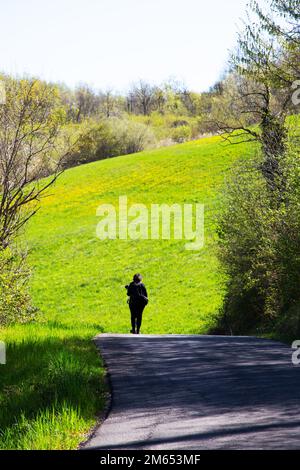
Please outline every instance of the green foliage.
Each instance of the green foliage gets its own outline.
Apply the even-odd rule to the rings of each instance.
[[[274,330],[285,331],[285,322],[289,325],[297,323],[298,307],[300,300],[299,286],[300,278],[300,202],[299,153],[291,149],[283,161],[281,169],[285,184],[285,192],[270,190],[260,170],[260,157],[247,163],[243,161],[233,171],[233,175],[228,184],[225,207],[220,220],[220,256],[228,279],[222,319],[219,324],[227,331],[240,334]],[[286,322],[290,313],[292,317]]]
[[[224,307],[224,319],[227,329],[236,334],[249,332],[262,322],[267,299],[270,303],[274,285],[269,285],[274,257],[273,246],[270,237],[273,223],[272,212],[269,206],[269,199],[265,182],[260,172],[256,161],[248,162],[243,161],[236,165],[228,182],[227,188],[225,209],[220,219],[220,256],[228,279],[227,292]],[[267,313],[271,316],[275,313],[271,310]]]
[[[299,138],[291,134],[286,117],[292,110],[291,92],[295,79],[299,74],[299,28],[296,27],[300,12],[299,2],[292,0],[268,0],[263,7],[253,0],[248,8],[254,18],[245,25],[244,32],[239,35],[237,50],[232,59],[232,68],[235,74],[228,77],[223,84],[223,93],[216,99],[219,104],[225,103],[223,97],[227,97],[227,104],[224,108],[225,115],[218,123],[219,128],[230,133],[231,138],[241,137],[261,143],[261,157],[247,165],[243,163],[235,169],[227,189],[227,203],[220,221],[220,234],[221,242],[220,257],[228,278],[227,289],[220,326],[226,331],[241,333],[274,329],[285,331],[284,324],[288,324],[287,331],[291,332],[291,324],[298,331],[298,316],[300,270],[299,255],[300,251],[299,222]]]
[[[155,139],[153,134],[149,127],[141,123],[139,123],[129,120],[112,119],[109,123],[111,131],[114,137],[115,143],[116,141],[115,155],[122,155],[134,153],[139,152],[154,145],[155,143]]]
[[[68,167],[78,165],[92,161],[99,160],[107,157],[108,156],[113,156],[114,148],[113,136],[111,134],[109,127],[106,122],[101,122],[87,121],[79,125],[71,125],[67,127],[66,131],[71,134],[74,133],[77,135],[76,143],[73,148],[71,153],[65,161],[63,166]]]
[[[36,309],[32,306],[31,299],[28,290],[28,283],[30,276],[30,271],[26,265],[24,259],[17,254],[12,252],[9,248],[0,250],[0,327],[16,322],[23,323],[31,321],[35,318]]]
[[[144,124],[124,119],[111,118],[109,119],[103,119],[99,121],[92,120],[86,121],[78,125],[69,125],[65,130],[70,134],[77,134],[77,141],[68,157],[64,162],[65,167],[69,167],[116,156],[133,153],[141,151],[146,147],[152,146],[155,142],[154,137],[148,127]]]
[[[191,135],[191,128],[187,125],[181,125],[172,129],[171,136],[173,141],[179,143],[181,143],[190,139]]]
[[[277,321],[274,328],[273,335],[275,338],[279,338],[285,341],[290,343],[296,339],[300,338],[300,302],[297,302],[288,309],[289,310],[284,311]]]
[[[199,117],[191,117],[187,115],[168,113],[161,114],[157,112],[153,112],[148,116],[130,116],[130,120],[141,123],[147,126],[155,136],[155,139],[158,145],[162,145],[172,143],[179,143],[193,139],[197,139],[201,135],[203,126],[202,119]]]

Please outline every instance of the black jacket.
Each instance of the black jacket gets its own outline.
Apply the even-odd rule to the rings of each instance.
[[[130,298],[128,303],[135,305],[139,304],[141,302],[140,295],[142,295],[146,297],[148,297],[146,288],[144,284],[140,283],[136,284],[135,282],[131,282],[127,289],[127,294]]]

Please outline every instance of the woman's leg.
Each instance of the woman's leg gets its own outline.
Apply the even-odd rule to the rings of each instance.
[[[130,306],[131,318],[131,333],[135,333],[136,331],[136,313],[134,308],[132,307],[134,306]]]
[[[140,309],[137,313],[137,334],[139,334],[140,329],[142,322],[142,317],[143,309]]]

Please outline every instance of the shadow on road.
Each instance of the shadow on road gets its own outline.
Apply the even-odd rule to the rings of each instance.
[[[111,374],[113,402],[111,415],[88,445],[95,448],[196,448],[299,448],[300,369],[292,365],[290,348],[278,342],[246,337],[168,336],[155,337],[149,336],[132,337],[101,335],[96,341],[102,352]]]

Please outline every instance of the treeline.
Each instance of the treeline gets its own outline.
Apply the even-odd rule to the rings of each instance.
[[[66,162],[66,167],[115,156],[137,152],[149,148],[183,142],[200,137],[202,134],[214,131],[213,127],[209,124],[207,96],[212,100],[215,92],[211,90],[208,94],[201,94],[190,91],[183,85],[174,81],[165,83],[160,86],[150,84],[144,81],[139,81],[130,88],[126,95],[121,95],[110,90],[97,92],[86,85],[80,86],[73,90],[59,86],[59,91],[66,114],[66,127],[73,133],[78,134],[78,144]]]
[[[206,92],[200,93],[193,92],[179,82],[169,81],[159,86],[140,81],[133,85],[124,96],[109,90],[97,91],[86,85],[82,85],[72,90],[60,84],[53,84],[31,79],[16,79],[3,75],[0,78],[5,87],[13,81],[17,84],[36,84],[36,88],[47,88],[53,99],[52,108],[60,115],[61,129],[57,137],[58,151],[51,149],[51,153],[43,156],[39,176],[46,176],[55,172],[58,160],[63,169],[93,161],[141,151],[147,148],[168,145],[198,138],[207,134],[225,133],[231,130],[252,126],[258,123],[260,118],[259,113],[247,111],[241,95],[247,92],[249,97],[249,106],[253,105],[254,93],[250,92],[253,85],[251,77],[238,73],[235,67],[231,67],[224,77]],[[274,89],[272,93],[272,107],[280,109],[283,97],[280,90]],[[62,148],[68,139],[69,151],[65,153]],[[286,111],[295,112],[289,100]],[[16,101],[22,98],[15,96]],[[64,159],[60,157],[64,152]]]
[[[28,78],[15,78],[2,74],[0,78],[2,84],[1,89],[8,89],[8,99],[13,85],[16,95],[13,99],[16,105],[22,107],[24,100],[29,102],[35,99],[34,92],[45,89],[52,100],[51,105],[53,113],[59,115],[60,123],[60,130],[57,136],[57,152],[52,148],[48,154],[42,153],[37,177],[46,176],[55,172],[59,160],[62,169],[77,165],[114,156],[138,152],[142,149],[182,142],[199,137],[204,133],[215,131],[210,116],[214,100],[220,93],[220,88],[215,87],[207,93],[195,93],[189,90],[183,85],[174,81],[165,83],[160,86],[154,86],[142,81],[134,84],[125,96],[108,90],[104,92],[94,90],[86,85],[82,85],[72,90],[60,84],[42,82],[41,80]],[[27,90],[29,94],[26,98],[22,95],[21,90]],[[68,140],[68,152],[62,150]],[[5,106],[10,107],[9,100]],[[64,158],[60,158],[63,152]],[[2,110],[6,109],[3,104]]]
[[[74,91],[62,86],[59,87],[64,104],[67,110],[69,120],[76,122],[81,122],[84,118],[97,117],[117,117],[123,115],[125,112],[132,115],[139,115],[148,116],[155,111],[161,114],[173,113],[176,114],[182,114],[194,116],[198,115],[201,107],[201,94],[192,92],[179,82],[173,81],[165,82],[161,86],[153,85],[145,81],[141,80],[130,88],[127,94],[123,95],[116,93],[111,90],[101,91],[97,92],[87,85],[79,85]]]

